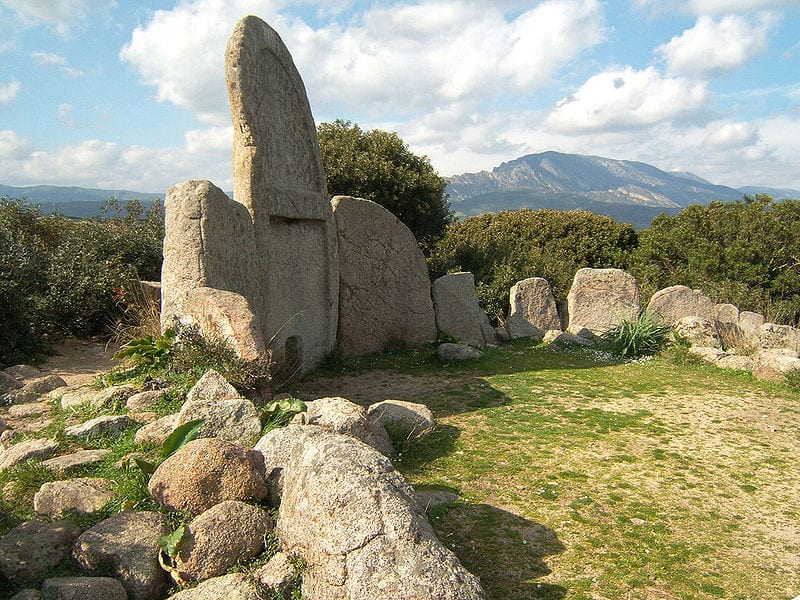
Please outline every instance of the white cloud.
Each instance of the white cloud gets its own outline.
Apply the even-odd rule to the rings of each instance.
[[[70,104],[66,103],[59,104],[58,111],[59,118],[62,123],[68,127],[73,127],[75,123],[74,119],[73,114],[74,107]]]
[[[185,132],[185,148],[188,153],[197,155],[213,153],[225,153],[230,154],[233,142],[233,130],[232,126],[221,126],[202,129],[196,129]]]
[[[17,133],[12,130],[0,130],[0,160],[7,159],[17,159],[25,156],[28,151],[29,147],[28,141],[20,137]]]
[[[385,8],[378,4],[344,26],[334,21],[316,29],[297,18],[290,20],[278,14],[280,3],[265,1],[255,3],[198,0],[180,3],[173,11],[157,11],[146,25],[137,28],[119,56],[136,70],[145,83],[155,86],[157,100],[167,101],[187,109],[203,122],[221,124],[229,120],[224,80],[223,58],[225,43],[245,3],[248,11],[260,14],[279,30],[301,72],[315,112],[338,117],[356,103],[368,114],[410,113],[433,105],[500,93],[505,89],[532,91],[551,81],[556,72],[585,49],[602,41],[605,35],[603,10],[598,0],[549,0],[509,18],[498,5],[470,0],[424,0],[417,4],[400,4]]]
[[[116,5],[116,0],[0,0],[0,4],[13,11],[22,24],[28,26],[42,24],[55,28],[59,35],[66,37],[70,35],[72,26],[85,20],[92,15],[105,13]]]
[[[666,44],[660,46],[655,50],[666,60],[669,71],[699,77],[706,77],[718,75],[737,69],[753,56],[766,50],[768,46],[770,29],[773,19],[765,14],[760,17],[757,24],[753,24],[744,17],[736,15],[728,15],[717,21],[707,16],[699,17],[694,27],[673,38]]]
[[[54,53],[40,52],[32,52],[31,57],[37,66],[46,67],[56,67],[63,73],[69,77],[74,78],[83,76],[85,74],[80,70],[69,66],[66,59],[62,56]]]
[[[19,81],[13,78],[9,83],[0,86],[0,107],[9,104],[14,100],[21,89],[21,85]]]
[[[755,145],[759,140],[759,134],[758,127],[752,123],[740,122],[728,122],[714,127],[703,140],[703,145],[717,149],[738,148]]]
[[[129,42],[123,46],[119,56],[137,71],[144,82],[155,87],[157,100],[171,103],[191,111],[201,121],[220,124],[229,119],[228,102],[224,76],[224,50],[233,27],[241,16],[247,14],[259,14],[267,18],[275,13],[276,2],[268,0],[254,1],[195,0],[181,2],[173,10],[156,10],[148,24],[135,28]]]
[[[666,120],[685,119],[704,111],[709,100],[709,93],[705,84],[676,77],[664,77],[652,66],[638,72],[629,66],[622,69],[612,69],[591,77],[572,95],[561,100],[547,118],[547,124],[560,131],[567,132],[579,132],[639,128]]]
[[[789,7],[796,7],[800,6],[800,1],[796,0],[688,0],[687,4],[689,8],[694,14],[701,15],[751,12]]]

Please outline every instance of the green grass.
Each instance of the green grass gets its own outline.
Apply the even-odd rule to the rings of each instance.
[[[680,352],[637,362],[622,362],[602,353],[584,350],[555,352],[520,341],[488,351],[484,360],[467,365],[439,365],[427,350],[364,358],[317,374],[296,388],[352,392],[354,400],[367,404],[388,397],[428,403],[441,425],[427,441],[406,447],[396,465],[416,488],[456,490],[463,498],[453,505],[436,509],[430,517],[438,536],[482,582],[491,600],[631,598],[792,598],[800,592],[800,538],[796,525],[800,467],[792,458],[800,449],[800,439],[793,425],[800,415],[800,394],[788,386],[758,382],[751,377],[692,363]],[[399,389],[410,394],[408,376],[420,381],[417,397],[397,395]]]

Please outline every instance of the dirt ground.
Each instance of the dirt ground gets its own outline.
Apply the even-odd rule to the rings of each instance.
[[[109,370],[118,363],[111,358],[120,348],[112,343],[102,343],[69,339],[56,344],[54,348],[56,353],[38,367],[44,372],[61,376],[71,386],[77,386],[91,383],[101,373]]]

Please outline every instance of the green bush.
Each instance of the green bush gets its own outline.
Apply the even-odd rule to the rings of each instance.
[[[565,299],[576,271],[584,267],[604,268],[609,267],[626,268],[630,251],[637,245],[637,234],[631,225],[618,223],[609,217],[594,214],[587,211],[567,211],[522,209],[468,218],[450,225],[430,256],[429,265],[433,277],[456,271],[471,271],[475,276],[477,292],[487,312],[494,317],[506,314],[509,308],[508,297],[510,287],[519,280],[535,276],[543,277],[549,281],[557,300]]]
[[[730,302],[745,310],[760,312],[775,322],[800,323],[800,201],[794,200],[777,203],[766,195],[733,203],[712,202],[709,206],[692,205],[674,217],[662,215],[653,220],[651,227],[641,233],[638,247],[631,255],[630,269],[636,276],[645,297],[662,288],[679,284],[702,290],[718,302]]]
[[[57,215],[42,215],[37,207],[23,201],[4,198],[0,200],[0,296],[3,302],[0,308],[0,328],[8,341],[0,345],[0,365],[22,361],[43,348],[43,335],[57,333],[82,337],[109,333],[124,313],[131,284],[137,279],[159,279],[163,233],[163,217],[160,203],[155,203],[145,214],[138,202],[129,203],[124,217],[117,202],[118,213],[111,219],[76,220]]]

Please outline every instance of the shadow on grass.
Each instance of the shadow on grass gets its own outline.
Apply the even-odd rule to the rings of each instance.
[[[523,599],[560,600],[566,596],[566,587],[536,581],[551,572],[545,561],[546,557],[563,552],[565,548],[552,529],[498,508],[485,504],[468,504],[456,503],[432,509],[427,515],[441,542],[455,553],[465,568],[480,578],[482,584],[490,600],[516,600]]]

